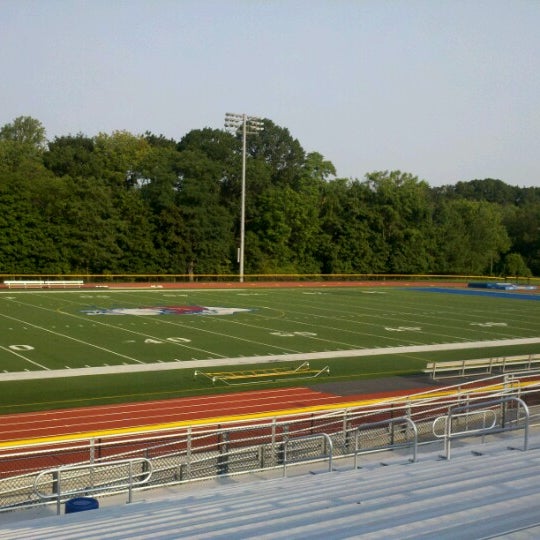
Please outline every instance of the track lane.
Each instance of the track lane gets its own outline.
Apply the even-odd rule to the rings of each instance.
[[[200,421],[204,419],[246,414],[277,413],[281,410],[344,402],[343,396],[311,390],[307,388],[294,388],[253,392],[247,392],[185,398],[172,399],[116,405],[79,408],[7,415],[0,416],[0,442],[4,443],[12,441],[68,435],[114,429],[136,428],[148,425],[189,421]]]

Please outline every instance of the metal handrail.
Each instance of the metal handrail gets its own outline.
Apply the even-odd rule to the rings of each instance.
[[[294,462],[289,462],[287,458],[287,450],[289,443],[293,442],[295,443],[302,442],[310,440],[319,439],[323,439],[327,445],[328,451],[328,472],[332,472],[333,456],[333,443],[331,437],[325,433],[321,433],[302,437],[298,437],[292,438],[286,437],[283,442],[283,475],[285,478],[286,474],[287,465]],[[301,461],[310,461],[310,459],[305,459],[303,460],[295,460],[294,463],[298,463]]]
[[[491,409],[485,409],[477,411],[471,411],[464,413],[452,415],[452,419],[464,418],[468,421],[473,414],[478,415],[482,418],[483,424],[481,428],[466,429],[462,431],[457,431],[450,433],[454,437],[468,435],[481,434],[486,432],[486,430],[491,430],[495,428],[497,420],[496,412]],[[448,415],[438,417],[433,421],[432,428],[433,435],[437,438],[444,438],[447,432],[449,419]],[[439,423],[443,423],[443,429],[442,433],[438,432],[437,429]],[[487,423],[488,417],[491,421],[488,426]]]
[[[516,402],[523,410],[525,414],[524,431],[524,442],[523,451],[528,450],[528,439],[530,414],[528,406],[521,398],[515,397],[504,397],[484,402],[453,406],[449,407],[449,412],[447,416],[437,418],[433,423],[433,432],[436,437],[445,439],[445,458],[449,461],[451,452],[451,439],[472,435],[484,435],[494,430],[496,422],[495,420],[490,426],[457,432],[452,432],[452,420],[457,417],[461,416],[466,417],[480,409],[504,404],[510,402]],[[444,435],[438,435],[435,431],[435,424],[441,418],[445,418],[445,431]],[[501,428],[501,431],[507,431],[520,428]],[[485,410],[480,412],[486,412]]]
[[[146,458],[134,458],[136,459],[121,460],[102,463],[95,463],[83,465],[65,466],[46,470],[39,473],[34,479],[33,488],[35,495],[42,500],[49,500],[56,499],[57,503],[57,513],[60,514],[60,505],[62,499],[69,496],[78,495],[115,490],[128,490],[128,503],[132,503],[132,492],[133,488],[147,484],[152,476],[153,472],[153,466],[151,461]],[[78,471],[89,471],[93,474],[102,469],[109,469],[126,464],[129,468],[127,476],[121,476],[116,479],[116,484],[109,486],[87,486],[70,490],[62,491],[62,475],[66,473],[72,473]],[[47,475],[51,475],[54,480],[55,491],[52,493],[45,493],[39,489],[40,480]],[[133,473],[134,465],[142,465],[142,472]]]
[[[392,425],[396,423],[407,423],[412,428],[414,436],[413,441],[413,455],[412,462],[416,462],[417,458],[418,440],[418,430],[415,422],[407,416],[403,416],[401,417],[393,418],[376,422],[361,425],[356,428],[355,433],[354,469],[357,469],[357,457],[359,453],[359,449],[358,444],[359,432],[374,427],[388,425]],[[386,450],[388,450],[387,446]]]

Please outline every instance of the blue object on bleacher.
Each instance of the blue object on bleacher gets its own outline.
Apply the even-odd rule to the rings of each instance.
[[[79,497],[68,500],[65,505],[65,512],[66,514],[79,512],[99,508],[99,503],[97,499],[89,497]]]

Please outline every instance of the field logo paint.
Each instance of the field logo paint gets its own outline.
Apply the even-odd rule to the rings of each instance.
[[[156,307],[124,308],[106,308],[100,309],[82,310],[82,312],[88,315],[134,315],[139,316],[162,315],[192,315],[196,314],[205,315],[229,315],[241,312],[248,312],[252,311],[251,309],[241,308],[214,307],[206,306],[158,306]]]

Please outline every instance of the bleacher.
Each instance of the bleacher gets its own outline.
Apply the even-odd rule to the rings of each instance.
[[[310,464],[311,469],[294,477],[251,480],[226,479],[227,484],[215,484],[210,487],[170,490],[168,496],[155,498],[149,493],[139,494],[146,500],[128,504],[112,505],[82,512],[3,524],[0,533],[1,540],[68,538],[72,540],[93,538],[126,539],[234,538],[301,539],[379,538],[383,539],[426,538],[461,540],[487,538],[540,538],[540,468],[540,434],[531,437],[528,451],[520,450],[523,440],[518,436],[486,442],[464,443],[455,449],[451,460],[442,460],[436,451],[425,451],[414,464],[386,456],[361,462],[356,470],[344,462],[336,463],[332,473],[319,464]]]
[[[536,354],[527,354],[514,356],[473,359],[454,361],[445,361],[431,362],[427,363],[424,373],[429,374],[435,380],[443,378],[458,377],[463,377],[473,375],[500,373],[506,373],[516,371],[524,371],[537,369],[540,364],[540,355]]]
[[[84,285],[84,280],[76,280],[72,279],[66,280],[32,280],[18,279],[16,280],[4,280],[3,284],[10,288],[21,288],[25,289],[40,288],[78,288]]]

